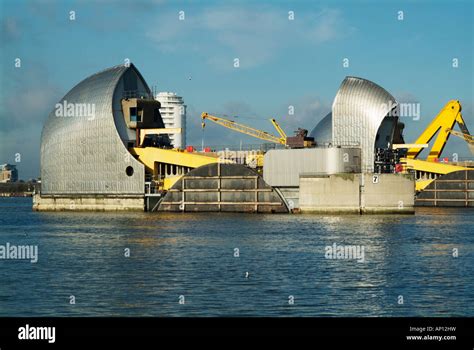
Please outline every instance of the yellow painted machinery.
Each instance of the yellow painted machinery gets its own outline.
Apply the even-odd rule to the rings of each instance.
[[[211,115],[204,111],[201,115],[202,123],[201,123],[203,130],[205,127],[205,121],[209,120],[219,125],[229,129],[235,131],[260,139],[268,142],[286,145],[287,141],[287,135],[279,125],[274,118],[269,119],[280,136],[277,136],[264,131],[259,130],[224,118]],[[245,163],[252,168],[256,168],[257,170],[262,169],[264,156],[263,152],[249,154],[246,158]]]
[[[474,154],[474,138],[472,135],[450,129],[449,132],[450,133],[455,136],[463,139],[467,142],[471,152],[472,153]]]
[[[458,124],[463,134],[466,138],[466,142],[469,142],[470,134],[461,113],[462,107],[458,100],[450,100],[444,107],[418,138],[415,142],[415,144],[426,144],[430,142],[437,133],[437,137],[432,146],[429,154],[426,160],[429,161],[433,161],[438,158],[439,158],[456,123]],[[415,159],[423,149],[419,147],[408,148],[407,158],[411,159]]]
[[[135,132],[136,137],[134,142],[128,142],[128,148],[131,154],[144,164],[146,172],[147,181],[154,190],[167,190],[180,178],[192,169],[205,165],[220,162],[218,155],[210,152],[202,153],[193,150],[189,152],[178,149],[173,149],[167,134],[181,134],[182,128],[165,128],[160,116],[159,110],[161,106],[160,102],[153,99],[135,98],[124,98],[121,100],[122,110],[127,127]]]
[[[205,119],[209,120],[217,124],[232,130],[266,141],[279,144],[286,145],[287,136],[275,120],[276,119],[270,119],[270,120],[280,136],[276,136],[266,132],[223,118],[214,116],[204,112],[201,114],[202,124],[202,128],[205,129]]]
[[[129,150],[138,160],[144,164],[148,174],[152,174],[152,179],[160,184],[160,188],[166,190],[172,187],[174,183],[186,173],[195,168],[208,164],[216,163],[220,161],[217,155],[212,153],[204,153],[190,152],[174,149],[165,149],[153,147],[134,147]]]
[[[261,130],[259,130],[249,126],[241,124],[231,120],[211,115],[204,111],[201,115],[203,130],[205,127],[205,121],[209,120],[219,125],[234,131],[242,133],[268,142],[283,145],[292,148],[298,148],[313,147],[315,144],[313,138],[307,136],[307,130],[303,129],[298,129],[295,136],[288,136],[274,118],[269,119],[271,123],[279,135],[277,136]],[[246,163],[249,166],[253,168],[261,169],[263,166],[264,153],[259,151],[258,153],[247,156]]]
[[[313,138],[307,136],[308,132],[306,129],[299,129],[295,132],[295,136],[288,137],[284,131],[273,118],[269,119],[280,136],[276,136],[267,132],[256,129],[224,118],[211,115],[206,112],[201,113],[202,127],[204,129],[206,119],[212,121],[217,124],[232,130],[266,141],[283,145],[292,148],[300,148],[313,147],[315,143]]]
[[[468,168],[438,161],[451,133],[464,138],[473,153],[472,142],[472,137],[469,132],[461,113],[462,107],[458,100],[450,100],[444,107],[413,144],[401,145],[394,145],[394,148],[407,148],[407,153],[406,158],[402,158],[401,162],[404,166],[404,171],[414,171],[416,178],[416,190],[421,191],[433,181],[440,176],[456,171],[468,169]],[[427,147],[437,133],[437,136],[433,143],[426,160],[416,159],[422,150]],[[453,132],[453,127],[458,124],[462,132]]]

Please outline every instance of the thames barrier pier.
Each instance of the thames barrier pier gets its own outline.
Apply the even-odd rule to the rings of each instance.
[[[275,120],[270,119],[277,132],[277,136],[206,113],[202,113],[202,127],[207,120],[224,127],[259,138],[270,143],[274,147],[261,147],[238,159],[227,156],[218,150],[206,147],[200,150],[185,144],[185,120],[174,124],[169,121],[174,116],[167,111],[167,123],[163,121],[159,95],[155,96],[136,67],[132,64],[112,67],[88,77],[70,90],[51,112],[43,128],[41,140],[41,186],[33,196],[33,209],[40,211],[56,210],[137,211],[295,213],[414,213],[416,205],[474,206],[474,178],[472,165],[439,161],[442,150],[455,124],[459,124],[462,131],[459,136],[471,145],[473,141],[463,120],[459,101],[450,101],[414,143],[405,143],[403,134],[404,126],[397,114],[398,102],[390,93],[370,80],[346,76],[337,92],[330,112],[310,132],[301,128],[292,136],[288,136]],[[420,159],[419,154],[431,141],[440,129],[427,160]]]

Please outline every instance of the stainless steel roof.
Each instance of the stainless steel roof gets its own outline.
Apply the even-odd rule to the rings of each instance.
[[[334,143],[343,145],[347,144],[356,143],[360,145],[362,152],[362,170],[368,172],[373,171],[374,165],[374,148],[377,132],[384,118],[390,111],[390,106],[395,106],[396,102],[395,98],[380,86],[368,80],[355,77],[346,77],[342,83],[333,102],[332,111],[332,138]]]
[[[150,92],[148,87],[138,71],[133,65],[127,66],[121,65],[104,70],[89,77],[73,87],[58,103],[84,104],[95,105],[95,114],[94,118],[86,116],[56,116],[54,108],[43,127],[41,142],[41,162],[42,194],[48,195],[75,194],[144,194],[144,166],[130,155],[124,143],[118,132],[116,123],[122,123],[120,104],[117,105],[124,93],[127,84],[136,86],[137,82]],[[125,170],[130,165],[133,169],[133,176],[128,176]],[[126,74],[127,82],[123,81]]]
[[[314,138],[318,145],[332,143],[332,113],[329,113],[314,127],[309,136]]]

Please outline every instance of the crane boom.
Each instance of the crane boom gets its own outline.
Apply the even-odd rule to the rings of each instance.
[[[281,138],[286,140],[287,138],[287,136],[283,129],[282,129],[276,121],[276,120],[272,118],[270,120],[272,124],[279,134]]]
[[[266,132],[241,124],[235,122],[230,120],[219,117],[214,116],[204,112],[201,114],[202,124],[202,128],[204,128],[206,119],[210,120],[217,124],[232,130],[270,142],[286,145],[286,136],[283,131],[276,122],[273,124],[279,133],[281,137],[276,136]],[[277,124],[278,128],[275,126]],[[285,135],[285,137],[282,136]]]
[[[448,132],[460,138],[464,139],[467,143],[471,153],[474,154],[474,136],[461,132],[450,129]]]
[[[456,171],[469,169],[469,168],[452,164],[441,163],[437,161],[443,150],[450,135],[451,134],[464,138],[473,154],[474,143],[473,138],[470,134],[464,121],[461,112],[461,106],[458,100],[450,100],[444,107],[413,144],[395,145],[399,148],[408,147],[407,157],[400,160],[404,165],[405,171],[412,170],[415,172],[416,180],[416,191],[423,191],[430,183],[440,176]],[[417,159],[419,154],[436,134],[437,135],[426,160]],[[462,132],[452,131],[453,127],[457,122]]]
[[[461,106],[458,100],[450,100],[444,107],[435,118],[423,132],[415,142],[415,144],[427,144],[438,133],[435,141],[426,160],[429,161],[433,161],[437,158],[439,158],[446,144],[452,129],[457,122],[467,142],[470,135],[461,113]],[[408,159],[415,159],[423,149],[422,147],[413,147],[408,149],[407,156]]]
[[[466,134],[462,132],[457,131],[450,129],[448,129],[448,132],[460,138],[463,138],[466,142],[470,144],[474,144],[474,136],[470,135],[471,134]]]

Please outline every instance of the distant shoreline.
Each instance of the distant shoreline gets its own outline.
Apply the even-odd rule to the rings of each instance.
[[[0,197],[6,198],[7,197],[32,197],[33,195],[33,193],[31,192],[19,192],[21,193],[15,192],[10,193],[6,192],[2,192],[1,194],[0,192]]]
[[[9,182],[7,183],[0,183],[0,197],[32,197],[34,191],[40,184],[36,182]]]

